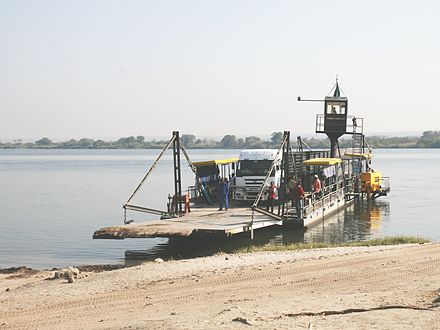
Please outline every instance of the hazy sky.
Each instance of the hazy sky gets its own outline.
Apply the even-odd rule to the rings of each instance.
[[[25,138],[116,137],[132,135],[169,136],[174,129],[200,136],[232,134],[243,135],[268,135],[274,131],[290,130],[294,133],[313,133],[316,113],[324,112],[320,103],[297,103],[297,96],[321,98],[330,91],[337,73],[342,87],[349,100],[349,113],[364,118],[366,132],[395,132],[440,129],[439,101],[440,75],[440,1],[238,1],[168,1],[164,0],[150,1],[40,1],[0,0],[0,138]]]

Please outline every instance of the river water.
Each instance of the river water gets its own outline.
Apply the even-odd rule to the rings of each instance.
[[[249,236],[214,243],[161,239],[92,240],[92,233],[99,228],[123,223],[122,204],[126,201],[159,153],[159,150],[0,150],[0,268],[24,265],[36,268],[45,268],[87,264],[131,263],[124,255],[132,255],[131,251],[141,250],[151,258],[158,256],[177,258],[205,255],[249,244]],[[410,235],[440,241],[440,224],[439,213],[440,188],[436,186],[440,181],[440,150],[433,149],[413,150],[376,150],[372,168],[382,171],[383,175],[391,177],[391,195],[380,198],[369,206],[365,204],[355,204],[306,232],[293,231],[283,232],[280,227],[256,232],[254,243],[265,244],[284,242],[314,241],[333,242],[360,240],[393,235]],[[133,203],[166,210],[167,194],[173,191],[172,168],[172,154],[168,151]],[[195,161],[238,156],[239,150],[189,150],[190,158]],[[186,166],[182,173],[183,188],[193,184],[193,174]],[[132,212],[127,215],[139,222],[157,217]]]

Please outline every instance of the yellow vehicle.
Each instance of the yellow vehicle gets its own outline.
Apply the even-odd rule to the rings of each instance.
[[[371,171],[361,173],[361,193],[367,193],[370,198],[374,199],[381,196],[386,196],[390,189],[389,182],[389,178],[383,177],[380,171],[371,170]]]

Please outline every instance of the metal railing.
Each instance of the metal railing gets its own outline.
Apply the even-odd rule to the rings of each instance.
[[[347,127],[346,131],[350,133],[351,133],[363,134],[363,118],[354,116],[347,116],[347,123],[346,127]]]
[[[363,118],[354,116],[347,116],[345,133],[355,133],[362,134],[363,132]],[[323,114],[317,114],[316,118],[316,122],[315,131],[318,132],[324,132],[325,130],[325,115]]]
[[[388,177],[381,177],[380,183],[379,183],[381,191],[389,192],[390,190],[390,178]]]
[[[318,197],[312,192],[307,195],[311,198],[304,198],[304,204],[302,210],[303,214],[306,216],[311,212],[315,211],[316,209],[321,208],[324,204],[331,203],[337,197],[341,197],[341,192],[344,193],[345,187],[344,183],[344,179],[338,181],[334,183],[323,187],[321,191],[321,196]]]
[[[188,195],[189,201],[191,203],[195,203],[197,199],[197,190],[195,186],[188,186],[188,189],[183,191],[182,192],[181,199],[180,197],[181,204],[185,204],[186,200],[185,196]],[[171,193],[172,194],[168,194],[167,210],[166,214],[161,214],[164,215],[171,215],[176,212],[176,208],[175,210],[176,204],[175,199],[175,195]]]
[[[324,126],[325,120],[324,120],[325,118],[323,114],[317,114],[316,119],[316,125],[315,130],[316,132],[320,132],[324,131]]]

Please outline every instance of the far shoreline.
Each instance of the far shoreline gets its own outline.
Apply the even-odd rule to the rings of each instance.
[[[165,139],[155,140],[147,140],[143,135],[136,136],[122,137],[114,141],[105,141],[101,139],[92,139],[88,138],[72,139],[66,141],[54,142],[46,136],[33,142],[25,142],[21,139],[17,139],[7,142],[0,142],[0,149],[92,149],[162,149],[169,141]],[[256,136],[238,137],[229,133],[219,140],[208,138],[198,138],[192,134],[180,134],[180,142],[188,149],[263,149],[278,148],[282,141],[283,136],[283,132],[273,132],[269,138],[263,138]],[[411,149],[440,148],[440,131],[424,131],[421,136],[393,136],[373,135],[365,136],[369,146],[376,149]],[[302,142],[307,146],[313,149],[325,149],[330,147],[327,138],[323,137],[303,137]],[[348,148],[352,147],[352,139],[347,137],[340,139],[339,144],[340,148]]]
[[[140,148],[54,148],[46,148],[42,147],[28,148],[24,148],[16,147],[18,148],[1,147],[0,145],[0,150],[24,150],[28,151],[33,150],[76,150],[80,151],[103,150],[126,150],[124,151],[131,150],[163,150],[163,145],[162,147]],[[373,149],[378,150],[431,150],[440,149],[440,146],[436,147],[413,147],[415,146],[407,147],[400,147],[397,146],[393,147],[372,147]],[[207,147],[205,148],[186,148],[186,150],[241,150],[247,148],[235,148],[213,147]],[[318,148],[311,148],[316,150],[323,149],[327,149],[328,146],[324,147]],[[266,149],[264,148],[252,148],[255,149]]]

